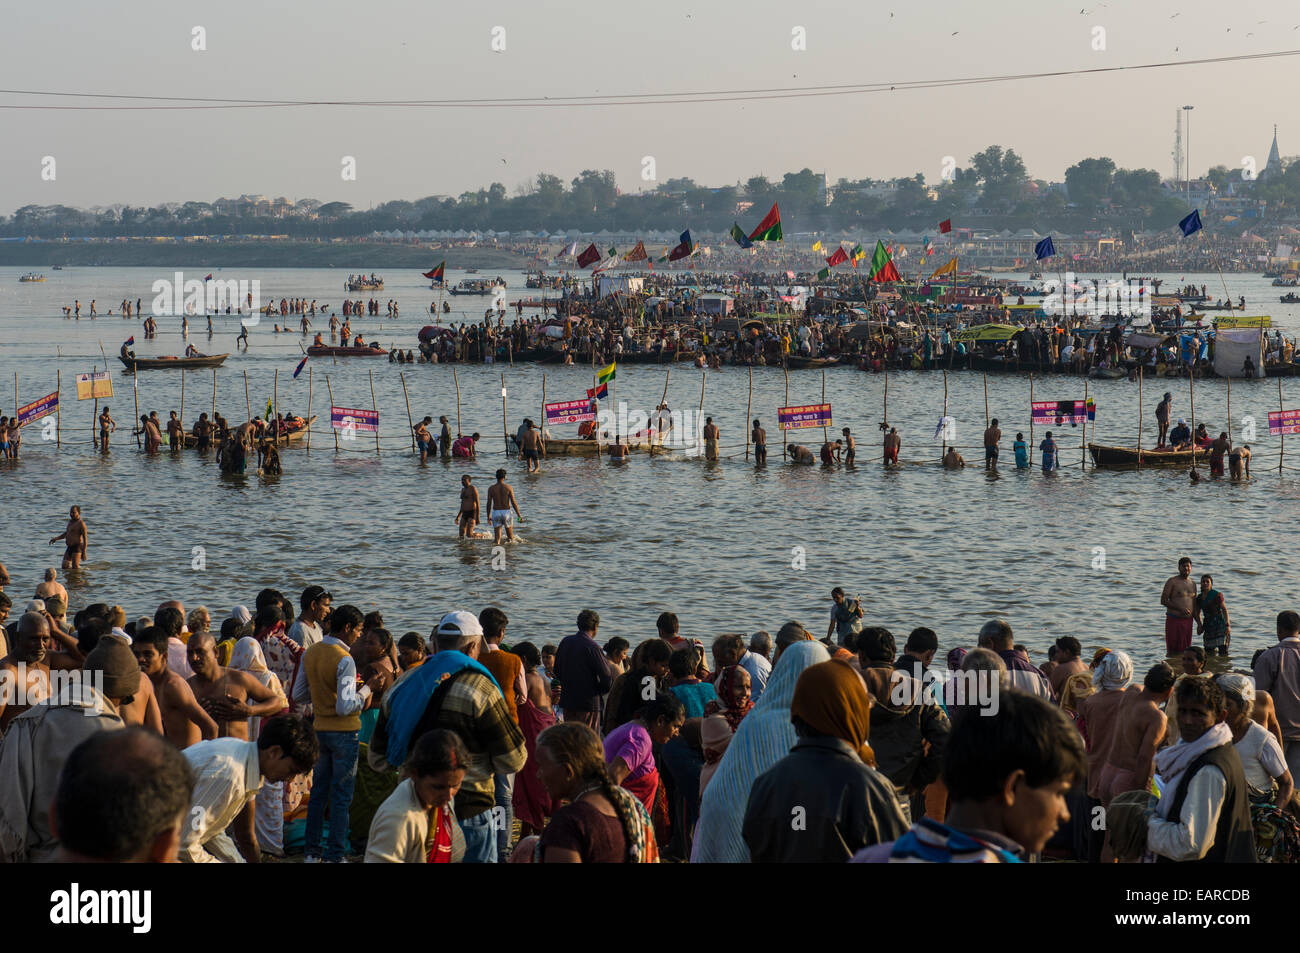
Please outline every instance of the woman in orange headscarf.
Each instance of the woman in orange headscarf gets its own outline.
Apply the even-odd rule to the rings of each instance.
[[[753,782],[741,831],[753,862],[843,862],[864,846],[891,841],[902,835],[908,826],[891,783],[873,767],[874,756],[868,743],[870,700],[860,676],[845,663],[833,659],[805,669],[795,687],[789,714],[799,739],[787,756]]]

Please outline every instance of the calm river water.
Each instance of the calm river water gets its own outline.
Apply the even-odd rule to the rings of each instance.
[[[268,584],[295,596],[308,583],[324,584],[340,602],[381,609],[392,632],[428,631],[445,610],[500,605],[510,614],[510,640],[556,641],[571,631],[580,608],[600,611],[603,637],[648,638],[660,610],[677,611],[684,634],[708,641],[720,631],[774,630],[790,618],[824,634],[833,585],[863,596],[869,622],[889,626],[901,644],[912,626],[936,629],[943,649],[970,644],[985,619],[1004,615],[1039,662],[1059,634],[1128,650],[1141,665],[1163,657],[1161,587],[1183,553],[1224,592],[1234,623],[1233,664],[1274,641],[1273,616],[1297,603],[1287,580],[1300,491],[1295,468],[1277,472],[1280,440],[1267,434],[1267,412],[1278,408],[1277,380],[1235,382],[1231,396],[1235,436],[1255,417],[1254,480],[1242,485],[1210,480],[1193,487],[1183,472],[1114,473],[1081,468],[1080,430],[1065,428],[1060,473],[1018,472],[1008,462],[1014,432],[1029,429],[1029,380],[1007,376],[988,379],[988,411],[1003,423],[1003,467],[991,475],[980,468],[985,393],[982,375],[948,374],[948,408],[970,468],[944,473],[934,432],[943,408],[944,382],[940,372],[891,374],[888,419],[903,434],[903,467],[886,473],[878,462],[885,379],[843,367],[825,373],[836,427],[851,426],[860,443],[857,469],[783,466],[775,418],[786,392],[781,369],[754,369],[751,414],[765,421],[773,451],[765,471],[743,460],[748,370],[734,367],[708,374],[702,409],[721,426],[724,461],[635,456],[622,468],[592,459],[552,458],[530,477],[512,457],[507,465],[525,516],[518,543],[494,569],[491,542],[458,543],[454,522],[461,474],[471,472],[482,493],[503,460],[501,373],[505,374],[509,428],[541,413],[543,369],[535,365],[458,367],[463,430],[483,433],[478,462],[420,465],[410,451],[401,372],[415,418],[457,413],[451,366],[391,365],[384,359],[311,360],[311,413],[322,414],[309,449],[285,450],[279,478],[223,477],[210,457],[141,454],[129,432],[133,414],[132,378],[122,372],[115,353],[131,333],[139,356],[183,353],[178,318],[161,318],[159,338],[144,342],[138,321],[102,314],[125,298],[152,300],[152,281],[173,276],[174,268],[68,268],[40,284],[19,284],[17,268],[0,269],[0,406],[10,412],[16,371],[20,404],[46,395],[62,371],[62,449],[27,427],[21,461],[1,464],[7,541],[2,551],[17,608],[62,550],[45,542],[62,530],[68,505],[79,504],[90,527],[89,564],[70,584],[73,610],[94,600],[121,603],[131,615],[150,613],[166,597],[209,606],[216,622]],[[244,372],[253,413],[264,411],[278,369],[281,411],[308,412],[308,373],[293,381],[302,337],[272,332],[272,318],[252,329],[248,353],[236,352],[237,317],[220,317],[210,342],[202,318],[192,319],[190,339],[204,353],[232,352],[216,377],[216,405],[232,422],[246,420]],[[433,294],[416,272],[389,276],[379,300],[398,299],[402,318],[353,320],[366,339],[413,348]],[[340,307],[344,270],[225,270],[221,278],[260,279],[262,299],[302,296]],[[76,402],[74,375],[102,366],[101,342],[112,370],[118,433],[106,458],[91,448],[92,401]],[[1138,386],[1126,381],[1095,381],[1097,442],[1132,445],[1137,431]],[[370,408],[372,376],[381,421],[382,453],[367,434],[334,452],[326,377],[336,405]],[[1261,276],[1230,276],[1230,291],[1295,336],[1300,314]],[[616,398],[648,413],[666,386],[663,368],[619,366]],[[142,372],[138,390],[140,412],[180,410],[180,373]],[[589,367],[546,367],[546,399],[577,399],[591,383]],[[1144,392],[1147,444],[1154,442],[1154,406],[1166,388],[1174,392],[1174,417],[1189,416],[1188,382],[1146,381]],[[1196,416],[1217,432],[1228,418],[1224,381],[1196,384]],[[699,407],[702,372],[677,367],[667,382],[670,407]],[[186,423],[213,404],[213,374],[185,374]],[[1035,399],[1082,399],[1082,378],[1036,379]],[[821,401],[820,372],[790,373],[790,404]],[[1216,275],[1165,275],[1168,290],[1184,279],[1222,291]],[[480,316],[488,298],[470,298],[459,320]],[[1286,380],[1283,403],[1300,407],[1300,383]],[[63,320],[61,307],[82,301],[82,320]],[[522,273],[507,273],[511,300],[524,289]],[[199,279],[210,270],[197,263],[185,276]],[[92,297],[102,316],[86,317]]]

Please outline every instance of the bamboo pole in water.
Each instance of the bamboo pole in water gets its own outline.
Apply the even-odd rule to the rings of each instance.
[[[1283,471],[1284,459],[1285,437],[1284,433],[1280,435],[1281,440],[1279,452],[1279,472]],[[1279,376],[1278,381],[1279,403],[1279,412],[1284,411],[1282,387],[1282,380]]]
[[[1083,424],[1081,447],[1081,470],[1086,471],[1087,442],[1087,403],[1089,394],[1088,381],[1085,377],[1085,414]]]
[[[133,394],[135,413],[135,421],[132,423],[138,423],[139,419],[138,384],[138,374],[133,374],[132,378],[133,382]],[[143,434],[143,428],[142,426],[136,430],[137,444],[137,448],[141,447],[141,443]]]
[[[1231,446],[1232,432],[1231,397],[1231,377],[1226,377],[1227,385],[1227,427],[1229,446]]]
[[[783,371],[785,378],[785,391],[784,406],[789,406],[789,387],[788,368],[783,360]],[[788,456],[787,447],[788,432],[782,427],[783,445],[783,461]],[[780,426],[779,413],[778,415],[778,426]]]
[[[507,390],[504,379],[504,372],[501,372],[501,388],[503,419],[503,437],[506,457],[509,458],[510,454],[507,408]]]
[[[274,444],[277,448],[280,444],[281,438],[279,424],[280,416],[278,408],[278,368],[276,368],[274,373],[273,384],[273,398],[272,405],[274,417],[272,424],[275,428],[274,435]]]
[[[179,415],[181,423],[182,434],[181,441],[181,449],[184,445],[184,415],[185,393],[185,371],[182,367],[181,382],[181,387],[180,408]]]
[[[1034,441],[1034,422],[1032,410],[1033,406],[1034,390],[1033,383],[1034,383],[1032,372],[1029,377],[1031,410],[1030,427],[1030,437],[1028,449],[1028,454],[1029,466],[1032,470],[1033,463]]]
[[[461,420],[461,401],[457,370],[453,365],[453,378],[455,386],[457,403],[457,438],[459,439],[463,434]]]
[[[56,393],[57,397],[56,410],[56,448],[61,448],[61,369],[56,369]]]
[[[402,384],[406,409],[408,416],[408,422],[412,445],[412,451],[415,452],[415,439],[413,421],[412,415],[409,404],[409,396],[403,372],[398,374]]]
[[[1192,467],[1193,471],[1197,470],[1196,420],[1195,415],[1194,392],[1194,379],[1195,367],[1189,367],[1189,395],[1192,438]]]
[[[1139,397],[1138,420],[1137,449],[1137,471],[1140,472],[1142,460],[1143,416],[1143,368],[1140,364],[1138,369]]]
[[[947,448],[947,428],[948,392],[948,385],[946,369],[942,369],[944,385],[943,420],[941,421],[942,437],[941,463],[946,456]]]
[[[333,427],[333,409],[332,386],[328,374],[326,376],[327,391],[331,406],[331,426],[334,436],[334,443],[336,454],[339,450],[338,443],[338,433],[337,429]]]
[[[215,425],[216,409],[217,381],[217,370],[214,366],[213,373],[212,409],[212,421]]]
[[[311,440],[311,418],[312,396],[312,368],[309,366],[309,393],[306,417],[307,423],[307,433],[306,448],[309,453]]]
[[[250,423],[252,419],[251,408],[251,400],[249,394],[249,389],[246,369],[243,373],[246,395],[246,404],[247,418]]]
[[[821,404],[825,405],[826,378],[824,368],[821,372],[822,382]],[[823,435],[824,443],[829,441],[827,427],[823,426]]]
[[[747,435],[746,442],[745,458],[748,462],[750,450],[750,433],[752,401],[752,364],[749,369],[748,395],[747,400],[747,407],[744,425],[744,431]]]
[[[705,379],[708,375],[708,371],[701,371],[699,374],[699,410],[695,415],[695,436],[697,436],[697,441],[702,441],[703,437],[703,420],[705,420]]]
[[[369,378],[370,388],[372,395],[372,409],[375,413],[376,426],[375,433],[376,452],[378,456],[380,452],[380,434],[378,424],[378,420],[377,403],[375,399],[375,394],[373,384],[373,371],[369,371]]]

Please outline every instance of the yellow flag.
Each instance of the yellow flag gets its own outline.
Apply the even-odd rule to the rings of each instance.
[[[822,252],[824,249],[821,241],[817,240],[812,246],[811,250],[818,252]]]
[[[931,279],[948,274],[957,275],[957,258],[954,257],[930,275]]]

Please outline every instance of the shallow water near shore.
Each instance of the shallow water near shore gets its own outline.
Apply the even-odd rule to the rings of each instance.
[[[985,378],[963,371],[947,374],[948,408],[967,469],[943,472],[935,429],[944,408],[944,376],[937,371],[890,374],[887,420],[903,434],[902,467],[885,471],[879,461],[885,378],[837,367],[824,375],[836,429],[851,426],[859,444],[856,468],[783,465],[775,409],[787,401],[780,368],[754,368],[728,368],[706,374],[702,411],[721,427],[722,460],[635,454],[621,467],[593,458],[550,458],[534,476],[503,454],[502,373],[509,431],[541,412],[543,371],[547,401],[578,399],[591,384],[590,367],[458,365],[462,430],[482,432],[478,462],[419,462],[411,453],[401,373],[414,418],[458,413],[452,368],[368,359],[311,359],[311,413],[319,415],[310,448],[282,449],[282,477],[222,476],[210,454],[140,454],[131,435],[133,380],[116,361],[117,347],[133,333],[138,357],[183,353],[178,318],[159,318],[160,337],[145,342],[137,320],[102,314],[126,297],[152,300],[151,283],[175,269],[68,268],[40,284],[19,285],[20,269],[0,269],[0,403],[10,413],[16,371],[20,405],[52,392],[62,372],[61,450],[42,438],[40,423],[25,429],[21,461],[0,462],[8,543],[0,550],[17,608],[62,550],[45,542],[63,529],[68,505],[79,504],[90,527],[89,563],[68,585],[74,610],[92,601],[119,602],[131,616],[149,613],[166,597],[209,606],[216,624],[265,585],[279,586],[294,599],[303,586],[320,582],[341,602],[382,609],[389,630],[428,632],[442,611],[500,605],[510,615],[509,641],[554,642],[571,632],[579,609],[594,607],[603,618],[600,637],[649,638],[660,610],[677,611],[684,635],[710,640],[720,632],[770,630],[793,618],[824,635],[833,585],[863,597],[868,622],[888,626],[901,644],[918,624],[936,629],[943,650],[971,643],[984,619],[1003,615],[1038,663],[1059,634],[1130,651],[1141,668],[1164,656],[1160,588],[1184,553],[1224,592],[1233,622],[1233,665],[1246,666],[1253,650],[1274,643],[1274,615],[1296,605],[1288,577],[1300,489],[1296,455],[1278,472],[1280,440],[1267,434],[1267,412],[1279,408],[1277,380],[1235,381],[1231,392],[1234,439],[1255,418],[1253,481],[1191,484],[1185,471],[1107,472],[1081,468],[1080,427],[1059,430],[1061,472],[1015,471],[1010,445],[1018,429],[1029,435],[1029,380],[1013,376],[988,377],[988,409],[1003,429],[1002,466],[990,474],[982,468]],[[203,317],[191,318],[190,341],[204,353],[232,353],[216,374],[216,408],[233,422],[262,412],[277,389],[280,411],[307,414],[309,376],[290,377],[309,338],[271,331],[278,318],[262,317],[246,354],[235,349],[239,318],[220,316],[209,342]],[[524,512],[519,541],[495,557],[490,540],[457,541],[454,522],[461,474],[471,473],[482,495],[503,464]],[[353,319],[365,338],[413,349],[434,295],[419,276],[389,275],[378,300],[399,299],[401,319]],[[341,270],[226,270],[217,277],[261,279],[263,300],[303,295],[339,309],[345,275]],[[1092,380],[1087,393],[1097,401],[1096,442],[1132,446],[1138,430],[1138,384]],[[120,426],[105,457],[91,447],[92,401],[75,401],[75,375],[102,366],[101,340],[117,394],[107,402]],[[1254,275],[1228,277],[1228,289],[1293,337],[1300,328],[1300,308],[1276,302],[1283,290]],[[666,367],[620,364],[613,398],[649,414],[664,394]],[[369,433],[338,443],[328,428],[329,404],[371,408],[371,377],[381,420],[381,453]],[[167,370],[138,375],[139,412],[180,410],[181,374]],[[1187,380],[1148,380],[1143,384],[1145,445],[1155,443],[1154,407],[1164,390],[1174,393],[1173,418],[1192,416]],[[1227,382],[1209,379],[1195,385],[1195,416],[1216,433],[1227,426]],[[666,398],[673,410],[700,409],[702,371],[674,366]],[[185,373],[185,421],[213,408],[213,372]],[[762,470],[744,460],[747,401],[768,432],[770,463]],[[1035,400],[1083,399],[1084,379],[1050,376],[1033,382]],[[821,402],[822,374],[791,371],[789,404]],[[489,298],[452,299],[456,322],[480,318]],[[539,295],[511,271],[508,298]],[[1286,379],[1282,402],[1300,407],[1300,383]],[[1217,276],[1186,275],[1187,280],[1222,295]],[[81,321],[63,320],[61,306],[82,300]],[[790,439],[820,445],[821,429]],[[1163,274],[1169,291],[1185,276]],[[328,314],[312,322],[328,335]],[[92,297],[102,315],[88,320]]]

